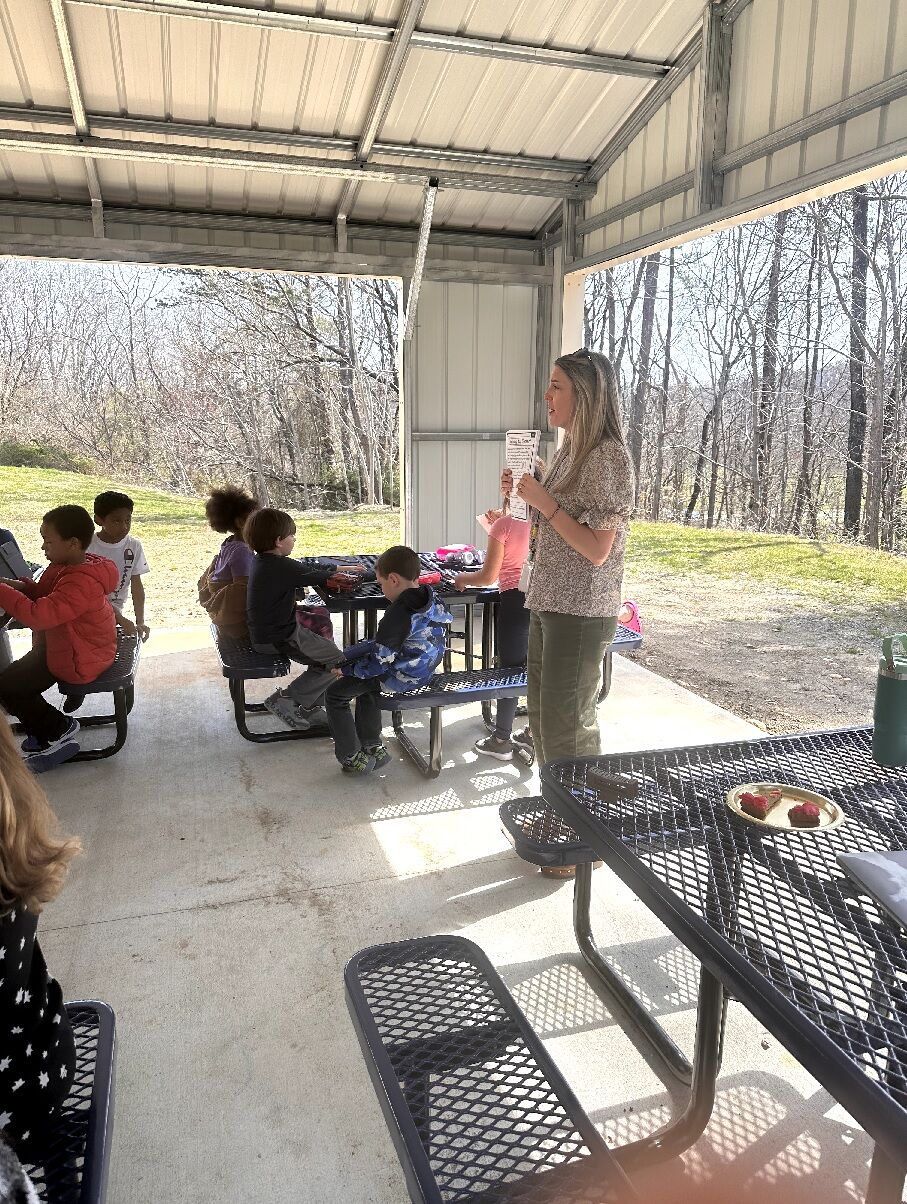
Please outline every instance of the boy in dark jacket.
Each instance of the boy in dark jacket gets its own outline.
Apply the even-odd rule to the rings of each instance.
[[[338,680],[329,687],[325,699],[328,721],[335,744],[335,753],[345,773],[366,774],[388,763],[391,756],[381,740],[381,715],[378,696],[383,682],[392,692],[406,692],[428,682],[444,655],[448,628],[453,620],[450,613],[436,598],[430,586],[419,584],[421,565],[417,554],[406,546],[394,546],[379,556],[375,572],[384,595],[391,604],[380,621],[374,638],[346,648],[344,665],[333,671]],[[355,720],[351,710],[351,700],[356,699]]]
[[[247,618],[250,641],[256,651],[283,654],[310,667],[292,681],[286,690],[277,690],[264,701],[264,707],[290,727],[300,731],[326,724],[326,716],[320,704],[325,690],[333,678],[328,668],[342,661],[342,654],[336,644],[296,623],[296,595],[298,590],[326,582],[335,572],[335,566],[327,567],[310,559],[295,559],[290,556],[295,543],[295,524],[289,513],[263,507],[251,515],[244,528],[245,541],[254,552],[246,588]]]
[[[80,724],[47,703],[42,694],[58,681],[80,684],[91,682],[114,663],[117,641],[115,615],[107,597],[117,586],[119,573],[111,561],[85,552],[94,534],[94,523],[83,507],[64,505],[46,513],[40,528],[44,553],[50,563],[38,581],[0,579],[0,608],[37,633],[31,651],[0,673],[0,705],[20,721],[28,736],[22,747],[29,753],[26,759],[34,772],[41,772],[74,757],[80,749],[75,739]]]

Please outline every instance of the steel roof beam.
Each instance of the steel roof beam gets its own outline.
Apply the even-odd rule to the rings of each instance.
[[[394,27],[347,19],[327,18],[272,8],[258,9],[223,3],[218,0],[65,0],[69,4],[199,19],[260,28],[281,29],[315,35],[390,43],[394,36]],[[412,34],[411,45],[421,49],[457,54],[464,54],[568,69],[657,79],[670,73],[671,65],[660,61],[511,42],[416,30]]]
[[[104,208],[108,223],[190,228],[282,236],[332,238],[335,226],[328,220],[315,220],[259,214],[120,206],[107,203]],[[433,226],[432,240],[434,244],[537,253],[543,245],[530,235],[522,236],[496,230],[477,231],[452,227]],[[91,207],[76,203],[0,198],[0,216],[19,218],[42,218],[58,221],[91,221]],[[349,240],[399,242],[417,242],[420,227],[361,222],[348,224]]]
[[[427,0],[404,0],[403,9],[388,52],[359,139],[356,151],[356,158],[364,163],[369,160],[377,137],[388,115],[405,67],[415,27],[424,10]],[[435,183],[429,210],[438,187]]]
[[[722,205],[724,177],[715,164],[726,149],[731,62],[732,27],[723,17],[723,0],[711,0],[703,12],[700,96],[696,161],[694,171],[693,205],[695,213],[703,213]]]
[[[51,13],[71,106],[72,119],[77,135],[84,137],[90,134],[90,130],[74,58],[65,11],[62,0],[50,0]],[[97,167],[93,159],[86,158],[85,167],[92,214],[93,231],[96,237],[104,237],[103,203]]]
[[[349,180],[405,183],[422,189],[431,174],[438,178],[440,187],[486,192],[559,198],[568,197],[583,198],[593,195],[594,186],[515,176],[490,175],[476,172],[437,172],[397,166],[341,162],[337,160],[293,155],[122,140],[20,131],[0,130],[0,146],[8,150],[75,157],[126,161],[171,163],[180,165],[307,175]]]
[[[256,149],[271,147],[318,150],[327,154],[341,154],[353,158],[357,144],[356,139],[262,129],[215,125],[198,122],[183,122],[94,113],[87,116],[90,127],[96,134],[102,131],[147,135],[156,140],[163,137],[194,138],[241,142]],[[587,161],[568,159],[550,159],[542,157],[398,143],[375,142],[372,159],[394,156],[433,160],[435,166],[440,163],[522,171],[584,174],[589,165]],[[41,124],[71,129],[74,121],[68,110],[5,105],[0,104],[0,123],[27,128]]]

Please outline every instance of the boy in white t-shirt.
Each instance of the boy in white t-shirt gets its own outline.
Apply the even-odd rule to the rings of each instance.
[[[151,632],[145,621],[145,594],[141,576],[150,571],[140,540],[130,533],[134,502],[128,495],[115,491],[106,491],[97,496],[94,503],[94,521],[99,528],[87,550],[114,562],[119,572],[119,580],[116,590],[108,596],[116,615],[118,627],[128,634],[135,634],[144,642]],[[131,595],[135,618],[134,623],[123,614],[124,606]]]
[[[118,629],[128,634],[135,635],[144,643],[151,632],[144,618],[145,596],[141,576],[150,570],[140,541],[130,533],[134,501],[127,495],[117,491],[106,491],[96,496],[94,504],[94,522],[100,528],[94,535],[86,551],[105,557],[116,565],[119,575],[117,587],[108,597],[114,612]],[[79,709],[84,701],[86,695],[70,693],[65,698],[62,709],[69,715]],[[135,617],[135,623],[125,616],[123,610],[128,595],[131,595]]]

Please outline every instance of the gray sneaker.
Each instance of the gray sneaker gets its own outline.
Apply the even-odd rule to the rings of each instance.
[[[278,690],[264,700],[263,706],[272,714],[287,726],[299,730],[304,730],[311,725],[306,720],[304,728],[297,723],[297,706],[282,690]]]
[[[317,706],[312,708],[296,707],[291,724],[296,730],[307,730],[314,727],[328,727],[327,713],[324,707]]]

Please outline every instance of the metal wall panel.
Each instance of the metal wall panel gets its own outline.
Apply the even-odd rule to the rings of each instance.
[[[627,205],[657,184],[677,177],[693,167],[698,125],[698,69],[670,99],[602,179],[596,197],[588,203],[586,217],[596,217],[620,206],[619,219],[586,234],[580,266],[643,253],[647,245],[696,237],[700,229],[762,208],[782,205],[856,177],[880,175],[901,165],[907,149],[907,80],[898,88],[897,79],[907,71],[907,3],[903,0],[752,0],[733,25],[726,153],[739,159],[725,172],[722,205],[695,217],[690,191],[629,215]],[[787,132],[788,128],[814,118],[830,123],[821,111],[856,97],[865,111],[836,118],[826,129]],[[863,100],[859,93],[890,82],[890,101]],[[676,120],[686,101],[685,133]],[[669,126],[672,130],[662,146],[662,135]]]
[[[503,452],[502,442],[482,439],[480,434],[531,425],[536,401],[535,364],[537,289],[528,286],[442,283],[427,281],[422,285],[415,337],[407,352],[404,411],[411,438],[409,466],[413,524],[410,536],[419,548],[433,548],[447,541],[476,542],[480,537],[474,516],[495,502]],[[476,433],[476,439],[428,440],[419,436],[447,432]]]

